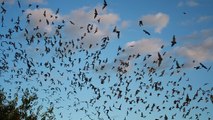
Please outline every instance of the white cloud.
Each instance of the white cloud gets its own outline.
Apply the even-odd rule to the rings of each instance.
[[[102,23],[103,23],[107,25],[114,25],[118,22],[119,18],[117,14],[111,13],[106,14],[100,15],[100,17],[102,20],[101,19]]]
[[[41,33],[46,32],[50,34],[54,34],[57,24],[64,25],[63,29],[61,29],[61,33],[63,34],[63,41],[72,40],[76,41],[77,39],[81,39],[83,36],[83,38],[80,42],[76,42],[76,44],[82,44],[82,47],[86,49],[92,44],[92,48],[97,47],[100,47],[100,44],[96,45],[96,44],[101,42],[101,38],[108,36],[111,38],[117,38],[116,34],[112,32],[114,26],[118,25],[118,23],[120,19],[118,15],[114,13],[110,13],[105,10],[103,11],[101,8],[97,7],[96,8],[98,11],[98,15],[96,19],[94,19],[94,9],[86,8],[84,7],[79,9],[71,11],[70,13],[65,15],[57,14],[57,19],[54,17],[56,16],[54,11],[50,9],[46,8],[33,9],[27,9],[24,15],[33,14],[29,16],[30,20],[30,24],[27,27],[28,31],[34,33],[33,29],[37,26],[39,27],[39,32]],[[88,23],[93,25],[93,29],[88,34],[87,27]],[[50,25],[47,25],[46,20],[48,18]],[[118,30],[122,28],[122,23],[121,26],[117,26]],[[45,18],[43,14],[45,10],[46,12],[46,16]],[[75,26],[71,24],[70,21],[74,22]],[[98,23],[97,19],[100,19],[100,23]],[[56,23],[52,26],[51,24],[52,22]],[[65,23],[60,22],[64,19]],[[95,34],[95,32],[97,28],[97,32]]]
[[[141,39],[137,41],[133,41],[129,42],[126,44],[126,48],[125,48],[127,52],[131,54],[135,53],[136,55],[137,53],[144,54],[149,54],[156,53],[160,51],[161,47],[163,44],[162,40],[157,38],[148,39],[142,38],[144,39]]]
[[[124,62],[129,63],[129,66],[125,67],[123,66],[121,67],[127,71],[127,72],[133,68],[133,61],[137,59],[132,59],[128,56],[131,56],[139,54],[142,56],[147,56],[145,55],[150,54],[153,56],[147,61],[146,62],[150,65],[154,67],[155,66],[156,68],[157,64],[153,64],[153,61],[156,60],[157,56],[157,52],[161,51],[161,46],[163,45],[163,41],[161,39],[155,38],[148,39],[144,38],[141,39],[136,41],[131,41],[126,43],[124,47],[121,47],[126,51],[120,53],[115,59],[117,59],[117,62],[115,63],[109,63],[108,66],[114,66],[116,71],[117,69],[117,67],[120,66],[120,60]],[[142,62],[140,58],[140,61],[139,58],[137,62],[140,63]],[[144,64],[143,62],[142,64]]]
[[[185,36],[181,38],[179,39],[181,40],[185,40],[183,41],[187,42],[187,40],[193,40],[194,42],[197,41],[204,40],[210,37],[213,37],[213,29],[203,29],[199,31],[195,31],[190,34]]]
[[[200,16],[197,20],[198,23],[204,22],[212,20],[213,17],[211,16]]]
[[[120,19],[118,15],[114,13],[108,13],[106,10],[104,11],[98,7],[96,7],[97,11],[98,11],[98,15],[96,19],[94,19],[94,10],[96,8],[92,9],[91,9],[84,7],[82,8],[81,8],[71,11],[71,13],[67,15],[63,16],[66,19],[70,19],[76,22],[81,25],[86,25],[90,22],[95,23],[97,23],[97,19],[101,18],[100,19],[100,25],[106,25],[110,26],[111,25],[115,25],[119,20]]]
[[[179,2],[177,6],[180,7],[182,7],[184,3],[185,2],[180,1],[182,2]]]
[[[181,47],[177,47],[175,50],[178,54],[183,56],[190,60],[196,60],[200,62],[205,61],[212,61],[213,59],[212,53],[213,49],[213,29],[203,29],[199,31],[194,31],[193,33],[183,37],[179,39],[180,41],[181,39],[184,44],[185,45]]]
[[[199,5],[198,2],[197,2],[194,0],[189,0],[189,2],[188,0],[186,4],[191,7],[194,7]]]
[[[187,45],[182,47],[176,48],[176,51],[181,55],[189,59],[195,60],[200,62],[208,60],[206,61],[213,61],[212,50],[213,52],[213,37],[210,37],[208,38],[202,43],[195,44],[191,45]]]
[[[118,61],[121,60],[125,62],[129,62],[129,64],[128,68],[124,68],[128,71],[133,68],[134,62],[136,62],[140,64],[146,64],[155,68],[162,69],[162,68],[167,66],[169,64],[165,65],[164,66],[164,62],[161,64],[163,64],[161,68],[157,67],[157,64],[153,64],[153,61],[157,60],[158,54],[161,50],[161,46],[164,44],[162,40],[158,38],[149,38],[151,39],[142,38],[142,39],[135,41],[131,41],[126,43],[123,49],[126,51],[120,53],[120,55],[116,58]],[[141,59],[133,59],[129,56],[135,56],[135,58],[138,54],[142,56],[147,56],[148,53],[149,55],[150,53],[151,57],[146,59],[150,59],[144,62],[141,61]],[[114,66],[118,66],[119,65],[119,61],[118,63],[114,64]],[[166,61],[165,59],[164,61]]]
[[[190,7],[194,7],[199,5],[199,3],[197,1],[193,0],[185,0],[187,1],[182,1],[178,3],[178,7],[189,6]]]
[[[123,28],[127,28],[129,25],[129,21],[122,21],[121,26]]]
[[[3,1],[6,3],[8,3],[12,4],[16,1],[12,0],[0,0],[0,2],[4,2]]]
[[[115,36],[112,32],[112,30],[114,27],[118,22],[120,19],[118,15],[114,13],[108,13],[107,11],[103,11],[97,7],[98,15],[96,19],[94,19],[94,9],[90,10],[87,10],[87,8],[82,8],[73,11],[68,15],[63,16],[63,20],[64,19],[67,21],[64,29],[65,31],[65,35],[70,38],[71,36],[75,41],[75,39],[80,38],[85,34],[86,34],[82,40],[83,44],[84,43],[83,47],[87,48],[90,44],[93,44],[93,46],[98,42],[104,37],[108,36],[115,37]],[[93,26],[93,28],[89,34],[87,31],[87,26],[88,24],[92,24]],[[69,21],[75,22],[73,23],[76,25],[71,25]],[[100,23],[97,22],[97,18],[98,20],[100,17]],[[95,33],[94,33],[96,29],[99,30]],[[83,27],[81,30],[80,27]]]
[[[144,16],[142,18],[144,25],[148,25],[152,27],[154,27],[155,31],[155,32],[160,33],[161,33],[162,29],[166,27],[169,22],[169,16],[167,14],[159,12],[160,13],[154,14],[152,14]]]
[[[197,65],[197,63],[207,61],[213,61],[212,50],[213,52],[213,29],[203,29],[201,30],[192,32],[191,34],[178,38],[180,41],[178,42],[182,42],[183,46],[174,48],[174,52],[176,53],[180,56],[181,56],[186,59],[185,67],[194,67],[195,65],[195,63],[192,63],[193,60],[195,60]]]
[[[32,29],[33,28],[37,27],[37,26],[39,27],[39,31],[41,32],[45,32],[49,33],[52,32],[53,25],[50,24],[53,22],[55,22],[60,20],[61,18],[58,14],[57,17],[58,17],[56,20],[55,16],[56,16],[54,12],[51,9],[47,8],[39,8],[41,9],[37,9],[31,10],[33,9],[27,9],[25,13],[26,17],[28,15],[29,15],[29,20],[30,18],[30,24],[29,22],[28,28]],[[45,18],[43,14],[45,10],[46,12],[46,16]],[[46,20],[50,21],[49,22],[49,24],[48,26]],[[30,14],[32,15],[30,15],[28,14]]]
[[[39,4],[44,3],[45,3],[45,0],[27,0],[27,2],[32,3],[41,3]]]
[[[37,3],[42,4],[48,1],[44,0],[21,0],[21,2],[24,1],[30,3]],[[14,4],[16,1],[17,0],[0,0],[0,2],[4,2],[3,1],[6,3]]]

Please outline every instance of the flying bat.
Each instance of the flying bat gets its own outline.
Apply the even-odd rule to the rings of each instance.
[[[139,24],[140,27],[143,26],[143,21],[141,20],[140,19]]]
[[[106,9],[104,8],[108,5],[107,4],[106,0],[104,0],[103,6],[102,9]]]
[[[172,47],[177,43],[176,40],[175,34],[174,36],[173,34],[173,38],[171,42],[171,47]]]
[[[158,53],[158,68],[160,66],[163,59],[161,56],[159,52]]]
[[[94,15],[94,19],[97,17],[98,13],[96,9],[95,10]]]
[[[143,30],[145,34],[150,35],[151,35],[148,31],[144,30]]]

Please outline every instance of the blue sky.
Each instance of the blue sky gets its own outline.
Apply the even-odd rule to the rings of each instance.
[[[213,108],[210,98],[212,94],[212,76],[213,70],[209,69],[213,64],[213,13],[211,9],[213,2],[209,0],[179,0],[173,1],[165,0],[161,1],[129,0],[124,1],[120,0],[113,1],[107,0],[107,7],[102,10],[103,0],[81,0],[77,1],[65,0],[20,0],[21,8],[19,8],[16,0],[8,0],[1,6],[7,10],[6,14],[0,13],[4,18],[3,25],[0,29],[0,35],[6,35],[9,28],[14,29],[15,23],[18,17],[20,18],[20,26],[23,30],[18,30],[18,32],[13,32],[11,39],[4,37],[0,38],[1,44],[1,68],[7,60],[7,70],[0,69],[0,85],[7,93],[11,89],[12,93],[16,92],[19,86],[24,89],[27,88],[39,95],[39,104],[48,105],[54,105],[54,110],[57,119],[89,120],[90,118],[97,119],[108,119],[108,116],[114,120],[131,119],[137,120],[144,119],[163,119],[166,114],[170,120],[174,115],[174,119],[196,119],[196,114],[202,113],[198,117],[201,119],[213,118],[212,114]],[[191,100],[197,91],[199,96],[191,101],[189,105],[181,108],[175,108],[174,100],[180,100],[180,107],[184,102],[188,93]],[[34,42],[29,44],[26,39],[36,36],[37,33],[42,33],[42,38],[35,37]],[[158,52],[162,55],[163,60],[160,66],[153,62],[158,60]],[[155,83],[159,83],[163,90],[154,91],[153,87]],[[146,102],[130,104],[130,101],[136,101],[136,97],[142,99]],[[117,33],[112,32],[116,25],[121,37],[117,39]],[[170,47],[174,34],[177,42],[173,47]],[[102,96],[93,104],[89,102],[97,97],[99,93]],[[27,70],[27,63],[31,64],[31,76]],[[126,72],[120,77],[119,66]],[[122,90],[122,97],[117,99],[118,90]],[[88,33],[87,29],[88,23],[94,27]],[[104,37],[109,37],[108,44],[102,42]],[[24,59],[14,57],[18,51]],[[184,64],[180,69],[176,69],[177,61],[180,65]],[[62,25],[59,35],[54,32]],[[84,83],[85,78],[91,79],[90,83]],[[126,90],[126,86],[129,81],[131,81],[129,85],[130,91]],[[190,110],[189,115],[185,118],[181,117]],[[94,19],[95,8],[98,13],[97,17]],[[139,26],[139,20],[143,20],[143,26]],[[163,70],[165,72],[163,77],[159,77]],[[151,35],[145,34],[143,30],[148,31]],[[123,62],[129,64],[126,66],[120,64]],[[13,47],[11,43],[15,43],[17,48]],[[107,45],[103,50],[101,44]],[[138,89],[140,91],[136,96],[135,93]],[[101,84],[101,79],[105,79],[103,84]],[[97,92],[90,86],[95,86]],[[197,65],[202,69],[196,70]],[[201,64],[205,65],[207,69],[201,66]],[[130,100],[125,102],[127,96]],[[149,69],[154,68],[154,73]],[[121,105],[121,110],[116,109]],[[46,17],[44,17],[44,11],[46,11]],[[38,26],[39,30],[33,30]],[[50,52],[44,51],[49,48]],[[18,94],[22,95],[21,89]],[[152,104],[155,105],[151,111]],[[57,8],[60,11],[56,14]],[[148,110],[144,109],[149,105]],[[158,112],[158,107],[162,110]],[[187,112],[182,112],[184,108]],[[109,110],[109,115],[105,113]],[[147,117],[142,118],[142,114]],[[28,7],[29,3],[33,6]],[[179,90],[180,94],[175,93]],[[140,54],[140,57],[134,57]],[[150,58],[146,55],[152,55]],[[97,55],[99,58],[93,58]],[[22,82],[17,85],[16,82]],[[49,69],[54,66],[53,70]],[[100,116],[97,115],[99,110]],[[38,9],[35,5],[39,5]],[[96,53],[100,52],[100,56]],[[70,23],[71,20],[74,24]],[[204,99],[199,101],[200,98]]]

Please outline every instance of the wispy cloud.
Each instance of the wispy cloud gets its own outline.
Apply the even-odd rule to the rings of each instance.
[[[181,47],[176,48],[175,50],[178,54],[187,58],[187,59],[199,61],[199,62],[206,61],[212,61],[213,59],[212,53],[213,49],[213,29],[201,29],[203,30],[193,32],[193,33],[182,38],[180,39],[183,39],[185,43],[185,45]],[[193,43],[192,41],[193,39]]]
[[[213,37],[209,37],[211,38],[207,38],[203,43],[191,45],[187,45],[182,47],[180,47],[176,49],[179,55],[181,55],[187,58],[187,59],[199,61],[199,62],[206,61],[213,61],[212,50],[213,52]]]
[[[213,16],[209,16],[205,15],[207,16],[200,16],[197,20],[198,23],[203,23],[204,22],[211,21],[213,18]]]
[[[154,14],[150,14],[142,17],[142,18],[144,25],[148,25],[149,26],[154,27],[155,31],[155,32],[160,33],[162,32],[160,31],[164,30],[162,29],[166,27],[169,22],[169,16],[167,14],[159,12],[160,13]]]
[[[184,40],[184,42],[187,42],[185,43],[190,42],[190,44],[192,39],[194,42],[198,41],[202,41],[210,37],[213,37],[213,29],[203,29],[199,31],[195,31],[188,35],[181,37],[180,40]]]
[[[194,0],[189,0],[186,4],[191,7],[194,7],[199,5],[199,3]]]
[[[47,2],[46,0],[27,0],[27,2],[32,3],[40,3],[41,4]]]
[[[193,7],[198,6],[200,4],[195,0],[185,0],[187,1],[182,1],[178,3],[178,7],[186,6]]]

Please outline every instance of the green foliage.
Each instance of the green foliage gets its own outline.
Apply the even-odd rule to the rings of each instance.
[[[37,103],[36,101],[38,98],[36,94],[34,94],[30,93],[28,89],[26,89],[21,99],[21,103],[22,104],[18,105],[18,98],[17,94],[15,94],[15,98],[11,100],[7,100],[7,98],[4,91],[0,91],[0,120],[37,120],[38,118],[43,120],[50,119],[54,119],[55,117],[53,113],[53,106],[52,106],[46,111],[42,113],[41,112],[41,111],[43,107],[41,104],[37,109],[34,109],[34,107]]]

